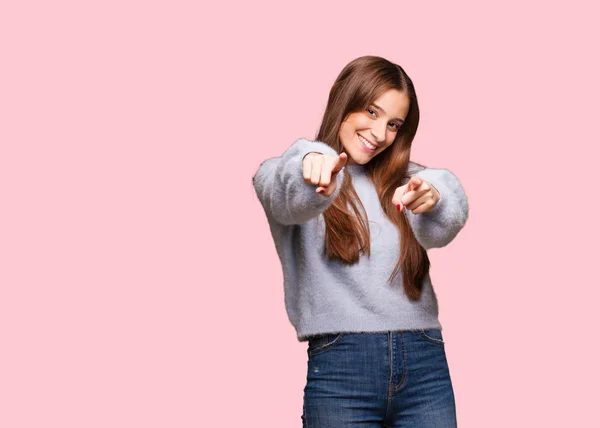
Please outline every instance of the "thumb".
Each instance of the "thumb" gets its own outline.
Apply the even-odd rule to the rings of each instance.
[[[417,176],[412,176],[405,189],[405,193],[406,193],[417,188],[422,184],[423,180],[423,179]]]
[[[335,164],[334,164],[332,169],[332,173],[338,173],[346,164],[348,156],[345,152],[342,152],[337,158]]]

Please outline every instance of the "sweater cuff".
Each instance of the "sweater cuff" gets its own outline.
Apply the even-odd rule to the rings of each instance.
[[[304,180],[302,167],[304,158],[311,153],[318,153],[326,155],[335,156],[340,155],[332,147],[323,142],[310,140],[303,138],[299,138],[293,146],[294,150],[290,154],[294,153],[302,155],[300,159],[300,167],[295,171],[298,171],[299,179]],[[322,205],[327,207],[332,203],[327,201],[333,201],[341,190],[342,185],[345,175],[345,167],[343,167],[337,174],[336,178],[338,182],[338,185],[332,194],[328,197],[324,196],[325,195],[315,193],[322,202]],[[312,185],[307,184],[307,186],[312,186],[311,189],[317,189]]]
[[[281,157],[272,158],[263,162],[254,176],[253,181],[258,197],[268,216],[283,225],[289,225],[302,224],[324,212],[330,206],[341,190],[345,174],[343,167],[336,176],[337,184],[336,188],[330,196],[315,192],[316,186],[305,181],[303,174],[303,159],[309,152],[315,152],[335,156],[337,151],[323,142],[300,138],[285,151]]]
[[[457,177],[447,169],[425,168],[414,174],[425,180],[439,192],[440,198],[434,207],[429,211],[414,215],[409,209],[405,211],[417,239],[424,248],[442,247],[448,244],[455,237],[465,224],[468,217],[468,200],[463,188]]]

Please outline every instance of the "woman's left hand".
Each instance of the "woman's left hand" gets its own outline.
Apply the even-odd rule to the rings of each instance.
[[[409,182],[405,185],[398,187],[395,192],[392,201],[400,212],[405,207],[412,211],[414,215],[430,211],[437,204],[440,199],[440,195],[437,189],[419,176],[412,176]]]

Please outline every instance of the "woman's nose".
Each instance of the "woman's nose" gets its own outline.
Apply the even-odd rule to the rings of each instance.
[[[374,127],[371,129],[371,133],[374,139],[379,143],[383,141],[385,137],[385,126],[386,126],[385,122],[381,122],[377,125],[379,126]]]

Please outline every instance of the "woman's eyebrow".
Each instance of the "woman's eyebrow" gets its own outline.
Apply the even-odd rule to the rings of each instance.
[[[385,114],[387,114],[381,107],[374,103],[371,104],[376,107],[376,108],[380,110]],[[404,123],[404,120],[399,118],[394,119],[397,120],[401,121],[400,122]]]

